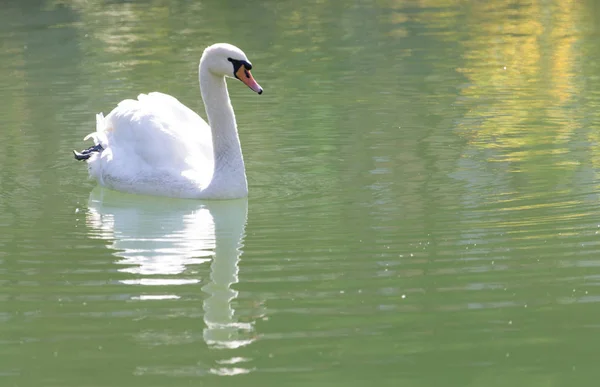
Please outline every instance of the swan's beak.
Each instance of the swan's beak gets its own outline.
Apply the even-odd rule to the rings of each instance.
[[[256,92],[260,95],[263,91],[262,87],[255,81],[249,70],[246,69],[244,65],[240,66],[236,73],[236,77],[249,87],[251,89]]]

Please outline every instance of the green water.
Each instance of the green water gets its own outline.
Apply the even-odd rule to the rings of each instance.
[[[597,125],[600,108],[600,8],[594,1],[462,1],[456,0],[382,1],[30,1],[4,0],[0,6],[0,386],[592,386],[597,382],[600,341],[600,137]],[[154,90],[170,93],[204,116],[197,85],[197,63],[204,47],[219,40],[236,44],[247,53],[265,93],[259,97],[235,81],[228,81],[245,157],[250,193],[248,200],[214,203],[135,196],[99,189],[69,152],[83,147],[82,137],[94,129],[96,112],[108,113],[118,101]]]

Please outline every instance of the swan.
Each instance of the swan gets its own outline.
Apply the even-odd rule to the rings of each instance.
[[[250,73],[252,65],[242,50],[230,44],[218,43],[207,47],[202,54],[199,65],[199,75],[200,89],[208,120],[208,124],[197,114],[172,96],[158,92],[138,95],[137,100],[128,99],[121,101],[105,118],[101,112],[96,117],[96,131],[86,136],[84,140],[93,139],[95,145],[81,152],[73,151],[75,159],[87,161],[89,175],[101,185],[115,190],[138,194],[184,198],[207,199],[231,199],[247,197],[248,191],[244,162],[234,113],[230,100],[225,77],[237,78],[258,94],[262,94],[263,90]]]

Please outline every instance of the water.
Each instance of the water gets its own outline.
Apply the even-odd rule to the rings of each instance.
[[[599,109],[600,58],[596,49],[600,9],[592,1],[472,2],[448,1],[309,2],[67,1],[4,1],[0,6],[0,373],[1,386],[133,386],[234,385],[339,386],[592,385],[597,379],[600,285],[599,139],[595,125]],[[228,83],[239,125],[250,188],[249,200],[214,203],[134,196],[101,189],[86,178],[85,166],[72,160],[70,150],[84,147],[81,139],[95,127],[94,113],[110,111],[117,101],[155,90],[170,93],[203,115],[197,84],[197,62],[204,47],[219,40],[240,45],[254,63],[253,74],[266,91],[259,97],[234,81]]]

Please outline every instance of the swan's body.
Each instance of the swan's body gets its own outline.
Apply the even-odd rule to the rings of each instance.
[[[200,87],[208,118],[209,125],[197,114],[171,96],[157,92],[139,95],[137,100],[124,100],[105,117],[101,113],[97,115],[97,130],[85,138],[93,138],[96,145],[86,152],[76,153],[77,159],[87,159],[89,172],[101,185],[121,191],[144,194],[185,198],[212,199],[233,199],[247,196],[248,191],[243,158],[234,113],[230,102],[225,80],[226,76],[237,77],[259,94],[263,91],[250,74],[251,64],[241,50],[229,44],[218,44],[208,47],[203,53],[199,68]]]

